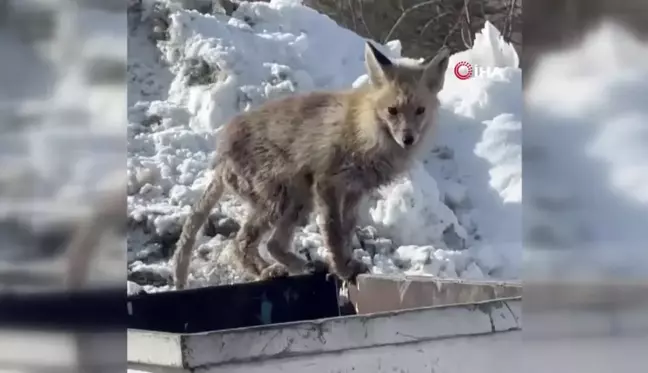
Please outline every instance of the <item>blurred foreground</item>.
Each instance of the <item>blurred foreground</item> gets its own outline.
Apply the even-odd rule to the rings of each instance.
[[[124,238],[125,190],[125,85],[126,31],[125,4],[119,1],[66,1],[2,0],[0,6],[0,199],[0,371],[43,371],[80,372],[125,371],[125,333],[118,320],[123,305],[125,242]],[[84,298],[70,298],[60,291],[97,288]]]
[[[525,107],[524,132],[524,226],[525,248],[524,287],[524,353],[521,359],[523,372],[588,372],[643,371],[648,362],[648,357],[642,352],[648,344],[648,254],[646,242],[648,223],[648,112],[645,103],[648,96],[648,31],[645,26],[648,15],[648,3],[640,1],[574,0],[554,1],[534,0],[524,2],[524,34],[526,66],[533,66],[524,72]]]

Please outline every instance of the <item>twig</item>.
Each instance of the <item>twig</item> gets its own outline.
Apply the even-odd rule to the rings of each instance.
[[[399,6],[399,9],[402,11],[400,12],[404,12],[406,11],[403,4],[403,0],[399,0],[398,2]]]
[[[467,43],[465,38],[464,35],[464,30],[462,27],[461,34],[462,40],[467,48],[471,48],[473,44],[472,35],[472,23],[469,10],[468,7],[470,0],[464,0],[464,8],[466,19],[466,24],[468,28],[468,38],[469,42]]]
[[[455,22],[448,33],[446,35],[443,41],[441,46],[435,53],[435,55],[446,45],[449,39],[454,33],[459,25],[461,21],[463,13],[463,11],[459,13]]]
[[[359,15],[360,19],[364,26],[368,35],[372,40],[376,40],[376,39],[368,26],[364,17],[364,9],[363,0],[358,0],[360,9]]]
[[[432,23],[433,22],[437,20],[446,15],[450,14],[450,12],[444,12],[431,19],[427,22],[425,24],[421,31],[420,30],[419,36],[422,36],[423,34]]]
[[[392,35],[396,29],[411,12],[421,7],[433,4],[440,0],[430,0],[432,1],[428,1],[421,3],[417,4],[409,8],[401,14],[401,15],[392,27],[386,36],[383,40],[383,44],[387,42]]]
[[[513,31],[513,19],[514,15],[513,14],[516,7],[517,0],[511,0],[510,3],[510,7],[506,21],[505,26],[505,41],[510,42]]]
[[[466,39],[465,32],[465,27],[462,27],[460,30],[460,35],[465,48],[469,50],[472,46],[472,42],[471,41]],[[470,34],[470,31],[467,32]],[[470,39],[470,35],[468,38]]]
[[[350,9],[351,19],[353,23],[353,30],[357,32],[357,28],[356,15],[355,10],[353,4],[353,0],[348,0],[347,2]]]

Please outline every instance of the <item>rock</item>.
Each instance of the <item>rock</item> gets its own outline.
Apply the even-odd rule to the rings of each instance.
[[[128,272],[127,280],[139,285],[142,286],[146,285],[161,286],[169,285],[171,283],[171,279],[165,276],[158,272],[149,269],[142,268]]]
[[[188,86],[203,85],[208,85],[217,82],[221,77],[222,73],[220,69],[217,65],[209,63],[202,59],[192,58],[187,60],[184,66],[184,74],[187,79],[186,83]]]
[[[466,246],[465,240],[458,235],[455,229],[455,225],[452,224],[446,228],[443,233],[443,239],[446,245],[449,249],[456,250],[465,250]]]
[[[430,256],[435,247],[431,246],[423,246],[407,245],[405,246],[400,246],[396,251],[397,256],[402,262],[407,263],[411,265],[420,265],[421,267],[430,262]]]
[[[362,228],[357,231],[358,238],[361,240],[374,239],[376,239],[378,233],[376,228],[372,226],[367,226]]]
[[[152,228],[151,231],[153,235],[152,239],[148,242],[159,245],[160,254],[164,258],[170,258],[175,250],[176,243],[180,237],[182,230],[182,226],[174,224],[164,231],[162,233],[158,233],[156,229]]]
[[[196,251],[198,256],[199,257],[203,260],[208,261],[212,253],[213,249],[208,245],[199,245]]]
[[[168,257],[168,251],[159,244],[157,243],[146,246],[134,253],[134,260],[140,261],[144,263],[150,263],[157,262],[167,257]]]
[[[379,238],[375,239],[369,239],[362,241],[363,247],[364,249],[373,255],[377,254],[388,255],[393,252],[393,243],[390,239],[384,238]]]
[[[240,224],[235,220],[229,217],[219,214],[211,215],[205,225],[203,233],[205,236],[212,237],[219,235],[230,238],[234,236],[238,232],[240,228]]]

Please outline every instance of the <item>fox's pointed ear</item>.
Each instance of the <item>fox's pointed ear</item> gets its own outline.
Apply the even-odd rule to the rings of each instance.
[[[393,65],[389,58],[379,51],[368,41],[366,41],[364,54],[365,60],[365,64],[370,81],[374,86],[379,86],[387,81],[388,72]]]
[[[449,62],[450,52],[447,47],[443,47],[430,62],[425,65],[422,77],[423,83],[431,90],[436,91],[440,91],[443,87],[445,75]]]

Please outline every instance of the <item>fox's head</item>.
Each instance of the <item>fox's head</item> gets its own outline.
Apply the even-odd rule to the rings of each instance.
[[[448,66],[449,52],[445,48],[440,52],[429,62],[421,66],[410,66],[395,64],[367,41],[365,49],[365,63],[373,93],[371,97],[376,118],[397,144],[404,149],[412,148],[421,139],[432,122],[432,118],[439,105],[437,95],[443,86],[445,73]]]

